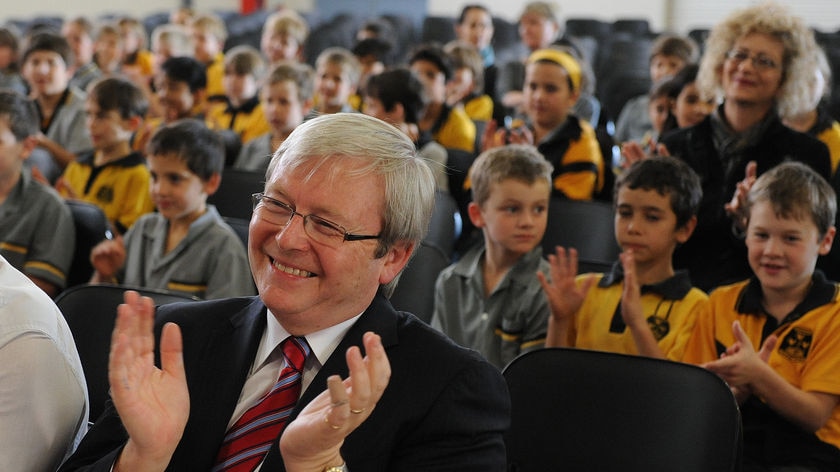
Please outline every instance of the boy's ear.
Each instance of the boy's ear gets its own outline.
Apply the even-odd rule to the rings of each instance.
[[[138,116],[132,116],[125,120],[126,124],[127,124],[126,128],[132,132],[136,132],[140,127],[143,121],[142,117]]]
[[[468,206],[468,215],[472,223],[478,228],[483,228],[485,225],[481,212],[481,208],[478,204],[474,202],[470,202]]]
[[[394,108],[392,112],[389,112],[398,117],[400,122],[405,122],[405,109],[402,103],[398,102],[394,104]]]
[[[209,196],[214,194],[218,190],[221,180],[221,174],[217,172],[212,174],[210,178],[204,182],[204,188],[205,194]]]
[[[825,255],[829,253],[831,249],[834,237],[836,233],[836,228],[833,226],[831,226],[826,233],[822,238],[819,245],[819,255]]]
[[[687,222],[676,230],[675,235],[676,240],[679,244],[683,244],[689,239],[697,225],[697,216],[695,215],[690,218]]]
[[[310,99],[306,99],[301,105],[301,108],[304,116],[308,115],[311,111],[314,105],[314,101],[312,98],[308,98]]]

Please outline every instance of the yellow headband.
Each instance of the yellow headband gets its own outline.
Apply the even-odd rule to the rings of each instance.
[[[580,89],[581,77],[581,69],[577,61],[570,54],[554,49],[547,48],[540,49],[532,53],[526,63],[531,64],[540,61],[547,61],[552,62],[560,66],[565,70],[571,81],[575,92]]]

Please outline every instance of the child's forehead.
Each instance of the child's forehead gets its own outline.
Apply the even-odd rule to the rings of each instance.
[[[27,62],[37,59],[38,60],[48,60],[63,64],[64,62],[63,58],[60,53],[52,50],[46,49],[39,49],[37,50],[31,51],[27,57]]]
[[[171,151],[147,155],[147,159],[149,162],[150,167],[159,167],[164,166],[167,172],[176,172],[178,173],[187,172],[191,174],[192,172],[189,168],[186,157],[177,152]]]
[[[685,62],[681,57],[674,55],[661,53],[657,53],[652,56],[651,61],[652,63],[657,62],[671,62],[679,64]]]
[[[489,197],[508,198],[514,193],[522,196],[526,196],[530,198],[549,198],[551,191],[549,183],[545,178],[537,176],[531,181],[525,178],[505,176],[494,180],[489,183]]]
[[[647,206],[655,205],[660,206],[668,211],[674,211],[671,205],[672,193],[670,190],[661,190],[653,188],[646,188],[640,187],[634,188],[624,185],[619,188],[616,200],[616,205],[637,205],[643,203]]]

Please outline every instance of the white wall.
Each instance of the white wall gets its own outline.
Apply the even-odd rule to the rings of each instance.
[[[626,2],[615,0],[556,0],[564,17],[591,17],[611,21],[621,17],[647,18],[655,30],[670,30],[684,33],[694,27],[709,27],[734,8],[756,3],[756,0],[634,0]],[[14,18],[29,19],[36,15],[57,15],[67,17],[80,14],[94,18],[107,13],[123,13],[139,15],[168,10],[181,3],[177,0],[86,0],[60,4],[54,0],[29,0],[23,1],[5,0],[0,11],[0,22]],[[827,31],[840,30],[840,11],[837,0],[779,0],[783,4],[790,5],[795,13],[803,17],[811,25]],[[479,0],[490,7],[495,14],[511,20],[516,20],[526,0]],[[456,15],[463,5],[474,0],[427,0],[428,10],[433,15]],[[236,10],[241,3],[237,0],[194,0],[193,4],[199,9],[214,10]],[[270,6],[282,4],[304,11],[311,10],[315,0],[265,0]],[[387,0],[377,1],[370,0],[372,4],[387,5]]]
[[[595,18],[607,21],[613,21],[618,18],[647,18],[650,22],[653,29],[660,30],[664,25],[666,0],[634,0],[627,2],[612,0],[560,0],[552,2],[559,6],[560,13],[564,18],[579,17]],[[517,20],[526,1],[522,0],[484,0],[483,3],[489,7],[494,14],[513,21]],[[428,10],[438,15],[457,15],[464,4],[473,2],[470,0],[465,0],[453,2],[452,0],[428,0]]]

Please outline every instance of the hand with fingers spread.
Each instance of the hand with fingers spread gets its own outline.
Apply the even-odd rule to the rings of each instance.
[[[164,470],[167,465],[181,438],[189,415],[190,403],[183,362],[181,332],[177,325],[170,323],[163,328],[160,347],[161,369],[155,366],[153,325],[154,327],[154,307],[152,299],[127,290],[124,296],[125,303],[119,306],[112,342],[109,364],[109,380],[111,387],[111,397],[130,438],[114,467],[114,471],[125,470]]]
[[[340,454],[340,448],[347,436],[369,417],[388,384],[391,373],[390,365],[379,336],[371,332],[366,332],[363,339],[366,355],[363,359],[359,348],[354,346],[347,351],[346,358],[349,369],[349,377],[343,381],[335,375],[328,378],[328,388],[305,407],[297,418],[288,425],[280,439],[280,447],[286,470],[290,472],[320,472],[331,466],[341,466],[344,462]]]
[[[725,211],[732,219],[736,227],[741,231],[745,230],[747,225],[747,216],[746,211],[747,199],[749,192],[757,178],[757,163],[754,161],[749,161],[745,170],[745,178],[738,183],[735,191],[730,202],[724,205]]]
[[[580,308],[586,295],[594,282],[595,277],[587,277],[579,286],[576,280],[578,268],[578,252],[573,248],[567,249],[557,246],[555,254],[549,254],[548,259],[550,266],[550,279],[541,272],[537,272],[538,279],[548,300],[552,315],[550,319],[546,343],[546,347],[568,346],[567,334],[571,320]]]

